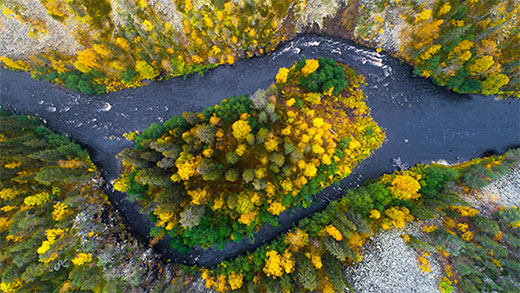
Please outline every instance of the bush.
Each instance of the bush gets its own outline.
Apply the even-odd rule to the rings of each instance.
[[[137,76],[137,72],[136,71],[132,69],[127,69],[129,70],[124,71],[123,75],[122,80],[123,81],[127,83],[129,83],[133,82],[136,76]]]
[[[81,72],[77,70],[73,72],[68,72],[59,74],[59,80],[61,80],[66,87],[74,91],[80,91],[87,94],[101,94],[105,93],[105,86],[101,85],[94,82],[94,75]]]

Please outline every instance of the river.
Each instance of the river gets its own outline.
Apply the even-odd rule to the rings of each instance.
[[[372,118],[387,132],[387,138],[382,147],[356,167],[352,175],[320,193],[311,207],[286,212],[281,215],[279,228],[264,227],[256,234],[254,243],[246,239],[238,243],[229,243],[222,252],[214,248],[206,250],[196,249],[189,255],[182,255],[170,250],[167,241],[161,241],[155,248],[175,262],[211,266],[265,243],[289,228],[299,219],[324,208],[330,201],[341,196],[346,188],[353,187],[365,180],[396,170],[391,160],[398,157],[408,166],[440,160],[455,163],[488,153],[504,153],[507,149],[520,146],[520,100],[504,100],[476,95],[460,95],[432,84],[430,80],[413,77],[411,67],[386,54],[340,39],[310,35],[304,35],[282,45],[270,55],[239,61],[232,66],[221,66],[206,73],[203,78],[197,75],[152,83],[145,87],[96,96],[92,96],[68,91],[47,82],[34,80],[26,73],[0,69],[0,108],[13,113],[34,115],[44,119],[50,129],[68,136],[88,149],[94,163],[100,168],[107,183],[118,177],[120,165],[114,155],[133,144],[121,138],[123,133],[136,130],[142,131],[153,122],[162,122],[185,111],[197,112],[208,106],[216,104],[226,97],[253,93],[259,88],[266,88],[273,82],[279,67],[288,67],[301,58],[330,57],[349,65],[357,72],[364,75],[368,85],[364,87],[367,105],[372,109]],[[151,224],[146,215],[140,215],[137,205],[125,199],[127,195],[111,190],[110,184],[106,184],[105,190],[111,202],[122,213],[137,238],[147,239]]]

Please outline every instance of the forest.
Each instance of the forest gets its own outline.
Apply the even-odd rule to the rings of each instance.
[[[370,117],[368,108],[363,102],[363,93],[359,87],[364,81],[353,70],[330,59],[302,59],[289,68],[281,68],[276,76],[276,83],[265,90],[258,90],[251,96],[241,96],[225,99],[218,105],[207,108],[200,113],[184,112],[182,116],[174,116],[163,124],[153,124],[140,135],[134,137],[136,148],[124,150],[118,155],[123,164],[122,176],[115,182],[114,188],[136,197],[144,213],[148,213],[157,226],[152,232],[155,237],[170,235],[173,249],[189,252],[189,248],[199,245],[203,247],[224,246],[227,240],[239,241],[244,237],[252,237],[255,231],[265,223],[277,226],[278,215],[290,207],[307,207],[312,201],[312,196],[320,190],[349,175],[354,167],[382,143],[385,134]]]
[[[100,189],[100,177],[85,151],[65,137],[53,133],[32,117],[1,114],[0,148],[2,152],[0,186],[1,203],[0,214],[2,250],[0,256],[2,270],[0,288],[4,292],[60,290],[66,292],[79,290],[109,292],[135,290],[162,292],[167,289],[180,290],[200,273],[206,285],[220,292],[232,290],[267,291],[340,291],[351,286],[343,271],[344,267],[360,261],[364,243],[378,231],[403,227],[410,221],[418,221],[426,235],[421,238],[403,234],[404,241],[419,253],[418,262],[422,270],[428,273],[431,254],[443,259],[443,272],[439,284],[440,292],[451,292],[456,287],[463,292],[494,290],[512,292],[520,280],[520,264],[515,254],[520,247],[520,208],[491,207],[482,213],[460,195],[470,191],[480,189],[507,172],[520,162],[520,149],[514,149],[502,155],[476,159],[450,167],[439,165],[420,165],[364,182],[362,186],[349,190],[324,210],[300,221],[284,234],[255,250],[210,268],[170,265],[149,248],[138,243],[124,227]],[[141,256],[141,262],[131,262]]]
[[[433,278],[433,292],[517,292],[520,284],[520,145],[504,139],[485,150],[472,144],[483,132],[517,135],[518,126],[504,118],[520,104],[520,1],[419,0],[243,0],[9,0],[0,2],[0,67],[0,84],[0,292],[364,292],[358,285],[365,261],[383,256],[378,251],[402,244],[398,257],[409,255],[422,283]],[[397,126],[422,132],[395,132],[396,113],[411,111],[421,119],[439,113],[437,128],[402,119]],[[471,115],[497,126],[489,131],[460,118],[466,129],[452,128],[442,117]],[[377,236],[396,234],[387,246],[376,243]],[[482,118],[474,108],[482,102],[490,115]],[[393,153],[419,152],[409,162]],[[428,98],[438,98],[439,110],[425,105]],[[381,292],[392,290],[370,283]],[[221,254],[207,262],[208,254]],[[387,150],[380,158],[372,160],[382,150]],[[385,266],[385,279],[392,267]],[[452,146],[461,140],[468,145]]]
[[[432,78],[435,83],[461,93],[479,93],[485,95],[497,94],[519,97],[518,64],[519,60],[518,49],[520,31],[517,25],[520,6],[517,1],[445,1],[441,0],[422,3],[411,1],[386,1],[370,3],[371,8],[366,9],[373,13],[364,15],[366,26],[356,28],[362,39],[372,42],[384,34],[384,30],[395,30],[394,26],[400,25],[405,27],[400,33],[399,46],[394,48],[395,54],[414,66],[414,73],[418,76]]]
[[[13,0],[0,4],[0,21],[24,29],[27,42],[45,42],[46,36],[59,33],[77,49],[72,51],[68,48],[28,52],[19,56],[0,52],[0,60],[7,69],[29,71],[34,78],[47,80],[82,93],[97,94],[145,85],[145,80],[160,80],[197,73],[201,74],[218,65],[233,64],[237,60],[270,53],[282,42],[289,40],[297,34],[311,30],[321,34],[344,35],[357,42],[391,53],[412,65],[417,76],[431,78],[437,84],[461,93],[499,94],[504,97],[519,96],[519,50],[520,30],[517,25],[520,5],[517,1],[471,1],[449,0],[424,1],[410,0],[378,0],[362,4],[358,1],[290,1],[206,1],[188,0],[162,1],[118,1],[98,0],[94,1],[34,0],[34,7],[20,1]],[[328,23],[335,23],[339,28],[328,28]]]
[[[343,271],[343,266],[359,262],[362,258],[361,249],[365,241],[378,231],[404,227],[406,223],[415,220],[421,222],[430,219],[444,220],[432,225],[423,224],[422,228],[430,237],[419,239],[406,234],[401,235],[405,241],[421,255],[417,260],[422,271],[429,272],[428,254],[438,254],[443,260],[443,274],[438,286],[441,292],[452,292],[455,286],[462,292],[472,292],[496,290],[507,292],[516,291],[520,277],[519,262],[515,254],[520,246],[520,209],[516,207],[491,210],[488,215],[483,215],[469,203],[461,199],[459,188],[475,188],[485,186],[491,178],[495,178],[519,162],[520,153],[517,149],[500,156],[473,160],[464,164],[448,167],[437,165],[419,165],[404,171],[398,171],[364,183],[361,187],[349,190],[342,198],[328,205],[325,210],[301,221],[289,231],[275,240],[248,254],[220,264],[215,269],[203,270],[202,277],[206,280],[206,284],[221,292],[247,287],[250,292],[259,290],[265,292],[294,291],[342,292],[347,288],[353,291]]]
[[[102,178],[90,159],[87,152],[64,136],[53,133],[34,117],[8,115],[0,111],[0,229],[0,292],[70,292],[75,291],[116,292],[140,290],[150,287],[160,291],[167,287],[175,288],[176,281],[182,284],[184,276],[178,274],[176,268],[167,268],[168,264],[148,247],[138,242],[125,226],[123,220],[111,206],[101,188]]]

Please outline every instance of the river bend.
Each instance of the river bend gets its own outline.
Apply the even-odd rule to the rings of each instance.
[[[332,200],[341,196],[346,188],[356,186],[365,179],[374,178],[394,170],[391,159],[399,157],[406,165],[442,160],[451,163],[467,160],[487,152],[503,153],[508,149],[520,145],[520,100],[503,100],[475,95],[460,95],[434,85],[427,79],[413,77],[411,67],[386,54],[340,39],[310,35],[304,35],[282,45],[270,55],[239,61],[232,66],[221,66],[206,73],[204,77],[195,75],[158,82],[151,82],[149,86],[96,96],[92,96],[68,91],[46,82],[33,80],[27,73],[8,71],[0,68],[0,108],[13,113],[35,115],[45,120],[49,128],[59,133],[67,135],[89,149],[93,161],[101,170],[107,183],[119,176],[120,164],[115,158],[116,154],[132,144],[121,137],[123,133],[137,130],[142,131],[153,122],[162,122],[174,115],[179,115],[184,111],[198,112],[207,106],[216,104],[226,97],[253,93],[259,88],[266,88],[273,82],[279,67],[288,67],[301,58],[330,57],[349,65],[357,72],[364,75],[368,84],[364,89],[367,104],[372,110],[372,117],[387,132],[387,138],[382,147],[374,152],[372,156],[356,167],[352,175],[320,193],[311,207],[283,213],[280,218],[281,226],[274,228],[265,226],[256,234],[254,243],[247,240],[237,243],[229,243],[222,252],[214,248],[206,250],[196,249],[189,255],[181,255],[171,250],[165,240],[155,247],[175,262],[210,266],[254,248],[272,239],[292,226],[297,220],[323,208]],[[125,194],[111,191],[109,183],[105,189],[113,205],[121,212],[136,236],[145,239],[152,224],[146,216],[140,214],[137,206],[127,200]]]

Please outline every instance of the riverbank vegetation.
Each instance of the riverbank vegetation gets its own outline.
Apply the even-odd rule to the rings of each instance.
[[[520,38],[520,30],[517,24],[520,7],[518,1],[455,1],[438,0],[429,2],[411,1],[376,1],[365,3],[356,30],[357,36],[363,40],[375,43],[384,48],[386,43],[394,42],[392,51],[415,67],[414,72],[417,76],[431,77],[435,83],[461,93],[501,94],[505,96],[520,96],[519,60],[518,45]],[[399,39],[389,40],[390,34],[397,34]]]
[[[219,105],[207,108],[200,113],[186,113],[172,118],[162,125],[155,124],[135,138],[136,148],[125,150],[118,155],[123,163],[123,174],[114,184],[115,189],[128,193],[136,198],[144,213],[148,213],[157,226],[152,232],[152,236],[161,237],[166,234],[170,236],[172,247],[176,250],[186,251],[195,246],[209,247],[215,244],[221,249],[228,240],[238,241],[247,236],[251,237],[265,223],[277,226],[280,213],[292,207],[307,207],[312,201],[312,196],[329,185],[349,175],[355,166],[381,145],[385,135],[369,115],[369,109],[362,100],[364,96],[359,87],[364,81],[353,70],[330,59],[319,58],[299,61],[290,68],[281,68],[276,77],[276,83],[265,90],[259,90],[250,97],[242,96],[226,99]]]
[[[520,209],[516,207],[495,207],[482,216],[479,210],[469,207],[445,205],[436,208],[443,217],[439,224],[423,226],[423,230],[428,232],[429,236],[422,240],[405,234],[406,239],[421,255],[430,254],[435,255],[442,260],[443,268],[443,275],[439,284],[441,292],[450,292],[455,286],[462,292],[495,291],[500,292],[513,292],[517,290],[520,279],[520,263],[516,254],[520,246]],[[429,266],[428,260],[422,264],[426,271]]]
[[[9,116],[2,114],[0,118],[0,234],[0,289],[4,292],[31,291],[74,291],[181,290],[193,284],[199,273],[205,281],[205,285],[218,291],[244,290],[268,292],[274,291],[315,290],[326,292],[341,291],[351,286],[344,274],[344,266],[354,264],[362,258],[364,246],[375,232],[401,227],[412,221],[418,221],[425,233],[418,235],[402,234],[403,239],[418,252],[417,263],[428,274],[430,264],[428,260],[434,257],[443,265],[439,284],[440,292],[452,292],[454,288],[461,292],[472,292],[484,290],[515,291],[520,280],[519,260],[516,254],[520,246],[520,209],[516,207],[507,208],[491,204],[482,205],[479,199],[471,198],[472,191],[482,188],[520,163],[520,149],[512,150],[503,155],[476,159],[455,166],[420,165],[364,182],[360,187],[351,189],[323,210],[294,224],[292,228],[274,240],[252,251],[221,263],[213,268],[173,266],[136,240],[123,226],[120,218],[107,202],[104,194],[99,190],[100,178],[86,152],[66,138],[52,133],[34,118],[23,116]]]
[[[439,0],[426,2],[411,0],[348,1],[346,10],[342,10],[343,3],[336,1],[317,1],[309,2],[301,0],[260,2],[214,1],[207,2],[193,0],[131,1],[40,1],[31,6],[14,1],[0,4],[0,21],[23,29],[25,38],[33,42],[42,42],[50,50],[24,52],[16,55],[17,48],[13,47],[8,56],[1,56],[0,61],[9,69],[29,71],[34,78],[47,80],[84,93],[96,94],[145,85],[145,80],[159,80],[198,72],[202,74],[209,69],[222,64],[232,64],[237,60],[271,52],[283,41],[288,40],[314,26],[320,32],[326,18],[335,20],[333,34],[352,37],[356,41],[392,52],[415,67],[414,72],[419,76],[432,78],[437,84],[461,93],[501,94],[505,96],[520,96],[519,57],[517,50],[520,34],[517,24],[520,6],[517,1],[475,1]],[[58,28],[66,32],[56,44],[48,44]],[[69,47],[63,48],[60,42],[64,37]]]
[[[177,275],[178,268],[170,266],[149,248],[139,243],[123,226],[121,217],[110,206],[100,187],[101,179],[85,150],[65,137],[52,133],[37,120],[26,116],[10,116],[0,113],[0,214],[0,292],[30,292],[36,291],[51,292],[90,291],[101,292],[129,291],[155,288],[160,289],[182,281],[183,275]]]
[[[38,52],[28,58],[15,61],[4,56],[0,60],[7,66],[13,69],[30,71],[34,78],[48,80],[85,93],[95,94],[144,85],[143,80],[157,80],[194,73],[202,74],[207,70],[221,64],[232,64],[239,58],[249,57],[271,51],[282,41],[294,35],[294,28],[286,23],[293,23],[295,10],[300,11],[305,6],[304,1],[265,3],[254,2],[242,3],[216,1],[206,4],[192,0],[160,1],[150,2],[145,0],[113,2],[104,0],[94,1],[59,1],[52,4],[48,1],[41,1],[46,13],[52,17],[49,22],[58,21],[65,27],[70,26],[77,27],[72,36],[83,49],[71,54],[52,52]],[[26,15],[32,8],[12,2],[1,6],[4,16],[18,21],[32,32],[32,37],[36,38],[47,33],[47,27],[41,19],[36,26],[35,21]]]
[[[434,219],[441,221],[442,225],[423,225],[428,237],[423,241],[409,235],[403,235],[404,239],[419,252],[418,263],[425,273],[429,271],[428,253],[439,253],[444,261],[444,274],[439,281],[440,292],[451,292],[455,286],[462,292],[473,292],[484,289],[509,291],[517,288],[520,277],[519,262],[515,254],[520,244],[520,211],[518,207],[496,209],[494,213],[482,214],[460,196],[470,189],[467,178],[469,173],[479,177],[482,182],[489,183],[492,177],[498,177],[520,162],[520,150],[516,149],[501,156],[473,160],[467,163],[450,167],[439,165],[419,165],[404,171],[398,171],[364,183],[361,187],[349,190],[344,196],[330,204],[325,210],[299,222],[289,231],[254,251],[231,260],[223,262],[214,268],[201,270],[207,286],[222,292],[242,288],[261,292],[314,290],[325,292],[343,291],[350,286],[344,274],[344,266],[353,264],[361,260],[363,244],[375,233],[382,230],[405,227],[412,220],[424,221]]]
[[[520,149],[508,151],[505,155],[473,160],[453,167],[459,174],[458,186],[447,191],[452,194],[460,194],[459,199],[466,200],[463,205],[445,204],[440,204],[436,201],[442,194],[433,198],[423,207],[435,211],[436,216],[433,222],[422,224],[422,230],[428,234],[418,238],[407,235],[403,235],[406,241],[421,255],[430,254],[441,261],[443,271],[439,284],[441,292],[451,292],[455,286],[462,292],[490,291],[511,292],[516,290],[520,281],[520,261],[517,254],[520,247],[520,210],[518,206],[507,207],[491,202],[483,205],[480,198],[474,198],[473,191],[480,190],[518,164],[520,160]],[[427,260],[422,265],[426,270],[429,266]],[[426,215],[419,220],[434,218]]]

